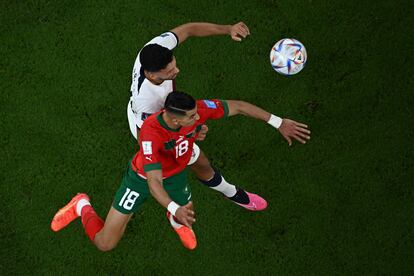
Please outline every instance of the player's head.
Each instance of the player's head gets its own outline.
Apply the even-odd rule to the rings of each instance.
[[[165,80],[170,80],[175,79],[179,72],[179,70],[177,67],[175,58],[171,50],[157,44],[148,44],[141,50],[140,55],[140,61],[142,68],[146,72],[149,77],[158,82],[161,82]]]
[[[173,91],[167,96],[164,107],[168,115],[171,119],[176,125],[185,126],[191,126],[200,118],[197,112],[197,108],[195,99],[191,96],[183,92],[177,91]]]

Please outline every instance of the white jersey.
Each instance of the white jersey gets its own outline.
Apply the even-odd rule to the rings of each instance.
[[[167,80],[159,85],[155,85],[146,79],[140,63],[140,52],[135,61],[132,76],[132,83],[130,88],[132,95],[128,104],[128,118],[131,130],[135,137],[136,135],[136,127],[141,128],[144,120],[150,115],[159,111],[164,107],[164,103],[167,96],[173,89],[173,80]],[[146,44],[157,44],[172,50],[178,45],[178,37],[172,32],[166,32],[154,38]],[[132,112],[134,116],[132,118],[130,112]]]
[[[140,58],[139,60],[140,52],[135,61],[132,77],[131,91],[132,95],[127,107],[127,115],[131,133],[137,140],[137,128],[140,129],[144,121],[148,116],[161,110],[164,106],[165,100],[168,94],[173,91],[174,85],[172,80],[167,80],[159,85],[155,85],[145,78],[144,72],[141,69]],[[178,37],[172,32],[166,32],[157,37],[154,38],[145,45],[152,44],[158,44],[171,50],[178,46]],[[194,143],[191,159],[189,161],[188,165],[191,165],[196,162],[200,154],[200,148]]]

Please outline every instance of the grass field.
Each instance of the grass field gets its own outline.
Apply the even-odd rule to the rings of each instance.
[[[31,274],[128,275],[408,275],[414,272],[414,206],[413,187],[414,169],[413,54],[413,4],[409,1],[322,1],[318,0],[188,1],[74,1],[0,1],[0,45],[1,217],[0,271],[2,275],[27,275]],[[163,208],[151,198],[129,224],[125,235],[116,249],[107,253],[100,252],[89,242],[78,220],[57,234],[48,228],[54,213],[76,193],[82,191],[88,193],[97,212],[105,217],[126,166],[136,147],[128,127],[126,112],[133,64],[138,51],[151,38],[178,25],[192,21],[204,21],[225,24],[235,23],[242,20],[250,27],[251,36],[240,44],[226,37],[191,38],[175,50],[179,68],[178,87],[198,98],[240,99],[256,104],[273,113],[308,123],[313,133],[309,144],[289,146],[270,125],[241,116],[210,124],[209,137],[199,145],[229,181],[264,196],[269,202],[268,210],[260,213],[249,213],[199,183],[190,175],[197,215],[196,231],[199,245],[193,253],[184,249],[166,220]],[[274,42],[285,37],[297,38],[306,45],[309,59],[306,68],[296,76],[285,77],[273,72],[268,60],[268,54]]]

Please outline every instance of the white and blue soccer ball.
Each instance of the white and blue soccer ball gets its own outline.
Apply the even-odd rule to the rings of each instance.
[[[304,67],[306,63],[307,59],[307,53],[305,48],[303,44],[299,41],[295,39],[290,38],[286,38],[278,41],[272,48],[270,52],[270,61],[272,66],[275,71],[281,74],[286,75],[293,75],[299,73]]]

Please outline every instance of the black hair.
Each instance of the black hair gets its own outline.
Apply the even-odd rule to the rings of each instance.
[[[185,115],[187,110],[188,111],[194,109],[196,105],[196,102],[194,98],[188,94],[184,92],[176,91],[172,91],[174,92],[169,93],[165,101],[165,103],[164,108],[169,112],[178,115]]]
[[[172,51],[164,47],[157,44],[149,44],[142,48],[140,55],[140,61],[142,69],[146,70],[150,72],[157,72],[165,68],[173,59],[173,55]]]

